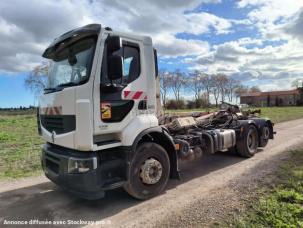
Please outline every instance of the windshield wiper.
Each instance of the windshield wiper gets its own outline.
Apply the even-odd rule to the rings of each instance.
[[[86,83],[87,78],[86,78],[84,79],[83,79],[77,82],[69,82],[60,84],[55,87],[62,87],[75,86],[83,84],[85,81]]]
[[[44,88],[44,91],[45,93],[54,92],[58,90],[55,88]]]
[[[84,80],[82,80],[78,82],[69,82],[60,84],[55,87],[45,88],[44,91],[46,93],[50,93],[58,91],[60,91],[65,87],[80,85],[84,82],[86,81]]]
[[[75,83],[76,82],[66,82],[68,83],[63,83],[56,86],[56,87],[60,87],[71,86],[79,85],[79,82]]]

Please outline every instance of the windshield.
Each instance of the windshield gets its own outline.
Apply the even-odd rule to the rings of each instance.
[[[49,73],[49,77],[47,89],[54,89],[58,88],[63,87],[73,86],[85,83],[88,79],[91,71],[92,64],[95,47],[96,39],[94,38],[86,38],[64,48],[58,52],[52,60]]]

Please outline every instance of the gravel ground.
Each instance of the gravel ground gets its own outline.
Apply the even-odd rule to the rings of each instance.
[[[158,221],[155,225],[155,227],[211,227],[218,225],[220,221],[224,220],[233,215],[238,214],[245,210],[248,203],[258,198],[260,188],[264,186],[269,186],[275,182],[277,177],[276,177],[275,173],[281,164],[286,161],[291,154],[286,152],[273,157],[269,160],[262,162],[248,172],[232,180],[225,185],[221,187],[214,192],[210,193],[208,197],[197,197],[196,201],[192,202],[176,213],[177,212],[172,213],[166,220]],[[303,146],[303,144],[299,146]]]

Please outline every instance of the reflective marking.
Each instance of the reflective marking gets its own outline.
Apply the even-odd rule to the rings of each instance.
[[[123,99],[128,100],[147,100],[147,96],[145,92],[141,91],[124,91],[123,98]]]

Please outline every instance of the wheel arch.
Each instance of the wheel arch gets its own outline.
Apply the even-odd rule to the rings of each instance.
[[[215,145],[213,137],[208,133],[207,132],[203,132],[202,137],[205,141],[206,142],[207,150],[209,153],[214,154],[216,152],[215,149]]]
[[[170,178],[176,179],[180,179],[180,176],[178,166],[178,159],[177,154],[175,148],[175,146],[171,137],[165,128],[158,126],[159,127],[155,127],[147,129],[141,132],[136,138],[132,146],[132,157],[133,159],[136,155],[136,149],[141,143],[146,142],[153,142],[163,147],[167,153],[169,157],[170,161]]]
[[[267,119],[266,122],[266,123],[268,126],[270,130],[270,135],[269,139],[273,139],[274,137],[274,132],[273,128],[274,124],[271,120]]]
[[[240,129],[239,134],[239,138],[237,139],[242,140],[243,136],[244,136],[243,133],[244,132],[246,132],[249,127],[249,126],[254,125],[252,126],[256,127],[256,128],[259,136],[260,132],[258,131],[260,131],[258,127],[258,125],[255,120],[251,119],[247,120],[240,120],[239,123],[240,124],[239,129]],[[242,129],[243,127],[243,131]]]

